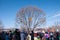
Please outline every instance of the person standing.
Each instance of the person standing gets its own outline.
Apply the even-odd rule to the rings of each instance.
[[[32,30],[31,36],[31,40],[34,40],[34,32]]]
[[[50,32],[50,36],[49,40],[55,40],[54,37],[55,37],[53,32]]]
[[[5,38],[6,34],[4,30],[2,33],[2,36],[3,40],[5,40]]]
[[[9,40],[9,33],[6,33],[5,40]]]
[[[56,36],[57,34],[56,39],[59,40],[59,32],[56,32]]]
[[[3,40],[2,31],[0,31],[0,40]]]
[[[21,40],[20,33],[19,29],[16,29],[15,32],[15,40]]]
[[[9,34],[9,40],[12,40],[12,31],[10,29]]]
[[[27,36],[27,34],[24,29],[23,31],[22,29],[21,34],[21,40],[26,40]]]

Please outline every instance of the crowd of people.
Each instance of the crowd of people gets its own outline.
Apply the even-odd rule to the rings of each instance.
[[[35,40],[60,40],[60,33],[58,32],[44,32],[46,33],[41,32],[34,35],[38,38]]]
[[[25,30],[21,31],[18,29],[16,29],[16,30],[12,32],[13,31],[0,31],[0,40],[55,40],[60,40],[60,33],[58,32],[44,32],[46,33],[40,32],[35,34],[32,30],[31,33],[29,34],[25,31],[23,31]],[[30,39],[29,39],[28,35],[29,35],[30,35]],[[35,39],[36,36],[37,39]]]
[[[19,29],[16,29],[16,30],[12,32],[11,30],[9,31],[0,31],[0,40],[26,40],[27,36],[28,35],[26,31],[21,31],[21,33]]]

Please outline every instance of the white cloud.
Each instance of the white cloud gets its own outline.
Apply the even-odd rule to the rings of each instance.
[[[60,12],[59,14],[56,14],[52,17],[56,18],[54,17],[59,17],[60,16]]]

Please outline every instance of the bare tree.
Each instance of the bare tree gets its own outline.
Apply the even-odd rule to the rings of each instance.
[[[56,21],[55,24],[55,28],[56,26],[57,30],[60,25],[60,21]]]
[[[29,7],[22,8],[18,11],[16,16],[16,20],[17,24],[16,22],[17,26],[22,27],[26,27],[29,32],[31,27],[32,28],[33,28],[34,31],[34,28],[39,27],[43,24],[44,24],[46,20],[46,16],[44,12],[40,9],[35,7],[27,6]]]

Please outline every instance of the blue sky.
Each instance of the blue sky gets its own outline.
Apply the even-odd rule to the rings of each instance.
[[[54,24],[56,20],[57,21],[60,21],[59,17],[60,19],[60,0],[0,0],[0,20],[2,20],[3,24],[5,27],[6,28],[14,27],[15,23],[16,14],[19,9],[27,6],[35,6],[42,9],[46,14],[46,25],[49,26]]]

